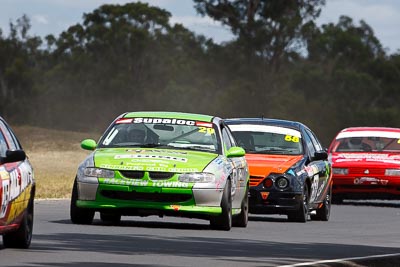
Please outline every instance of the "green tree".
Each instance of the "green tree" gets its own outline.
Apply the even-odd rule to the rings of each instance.
[[[0,34],[0,112],[3,116],[12,121],[23,121],[29,114],[30,101],[35,94],[34,85],[34,78],[38,74],[36,69],[41,53],[39,49],[41,42],[40,38],[36,37],[31,37],[28,33],[31,26],[28,17],[24,15],[16,21],[16,24],[10,21],[10,32],[8,37],[4,37]]]
[[[233,1],[217,0],[194,0],[197,11],[202,15],[207,15],[216,20],[229,27],[234,35],[237,36],[237,41],[250,59],[255,56],[264,58],[277,69],[279,69],[281,62],[287,60],[294,55],[297,57],[303,46],[303,35],[309,24],[319,16],[320,12],[320,7],[325,4],[325,0],[237,0]]]

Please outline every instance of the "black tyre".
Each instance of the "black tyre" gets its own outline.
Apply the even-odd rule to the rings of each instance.
[[[20,226],[17,231],[11,232],[3,235],[3,243],[4,247],[9,248],[21,248],[26,249],[30,247],[33,231],[34,206],[34,202],[33,197],[29,203],[28,207],[23,216]]]
[[[102,222],[110,224],[119,224],[121,220],[121,215],[119,214],[108,213],[100,212],[100,218]]]
[[[330,216],[331,204],[332,188],[330,187],[324,200],[323,204],[321,208],[316,210],[316,214],[310,216],[312,220],[327,221],[328,221]]]
[[[309,211],[309,193],[308,195],[309,190],[307,185],[305,183],[302,197],[302,201],[298,210],[297,211],[293,211],[289,213],[288,214],[288,220],[292,222],[303,222],[303,223],[307,222]]]
[[[72,193],[70,207],[70,218],[73,224],[91,224],[93,220],[94,216],[94,211],[90,209],[81,208],[77,207],[76,202],[78,198],[78,193],[77,182],[75,178]]]
[[[241,210],[240,214],[233,217],[232,225],[235,227],[247,227],[248,221],[248,208],[249,204],[248,199],[248,187],[247,185],[245,192],[241,205]]]
[[[221,202],[222,213],[218,216],[212,217],[210,220],[210,225],[212,229],[229,231],[231,229],[232,225],[232,209],[231,188],[231,182],[232,181],[228,180],[224,189],[224,190]]]

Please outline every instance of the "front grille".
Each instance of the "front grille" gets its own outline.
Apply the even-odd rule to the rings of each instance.
[[[385,173],[385,169],[375,168],[370,168],[363,167],[359,168],[349,168],[349,175],[372,175],[370,176],[384,175]],[[367,174],[366,172],[367,170]]]
[[[143,178],[144,175],[144,171],[120,171],[121,175],[126,178],[139,179]]]
[[[250,176],[250,186],[256,186],[260,184],[265,177],[254,176]]]
[[[153,180],[165,180],[169,179],[173,177],[175,173],[165,172],[149,172],[149,177]]]
[[[179,194],[157,193],[146,193],[131,191],[133,192],[116,191],[106,190],[102,190],[100,194],[107,198],[123,200],[138,201],[144,201],[159,202],[172,203],[183,202],[191,200],[192,196],[191,194]]]

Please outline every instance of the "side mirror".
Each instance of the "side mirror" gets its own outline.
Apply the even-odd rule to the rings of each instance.
[[[241,147],[232,147],[228,150],[227,155],[228,158],[236,157],[240,157],[245,156],[245,150]]]
[[[22,150],[7,150],[6,153],[6,157],[2,158],[2,163],[8,163],[22,161],[26,159],[26,155],[24,151]]]
[[[92,139],[86,139],[81,142],[81,148],[82,148],[86,150],[95,150],[97,146],[97,145],[96,141]]]
[[[316,151],[314,154],[313,160],[324,160],[328,159],[328,154],[327,152],[323,150],[324,151]]]

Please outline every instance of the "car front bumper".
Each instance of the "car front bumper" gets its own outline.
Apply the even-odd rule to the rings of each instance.
[[[303,201],[303,197],[301,192],[271,192],[264,190],[259,190],[252,187],[249,192],[249,212],[255,214],[286,214],[291,211],[299,209]]]

